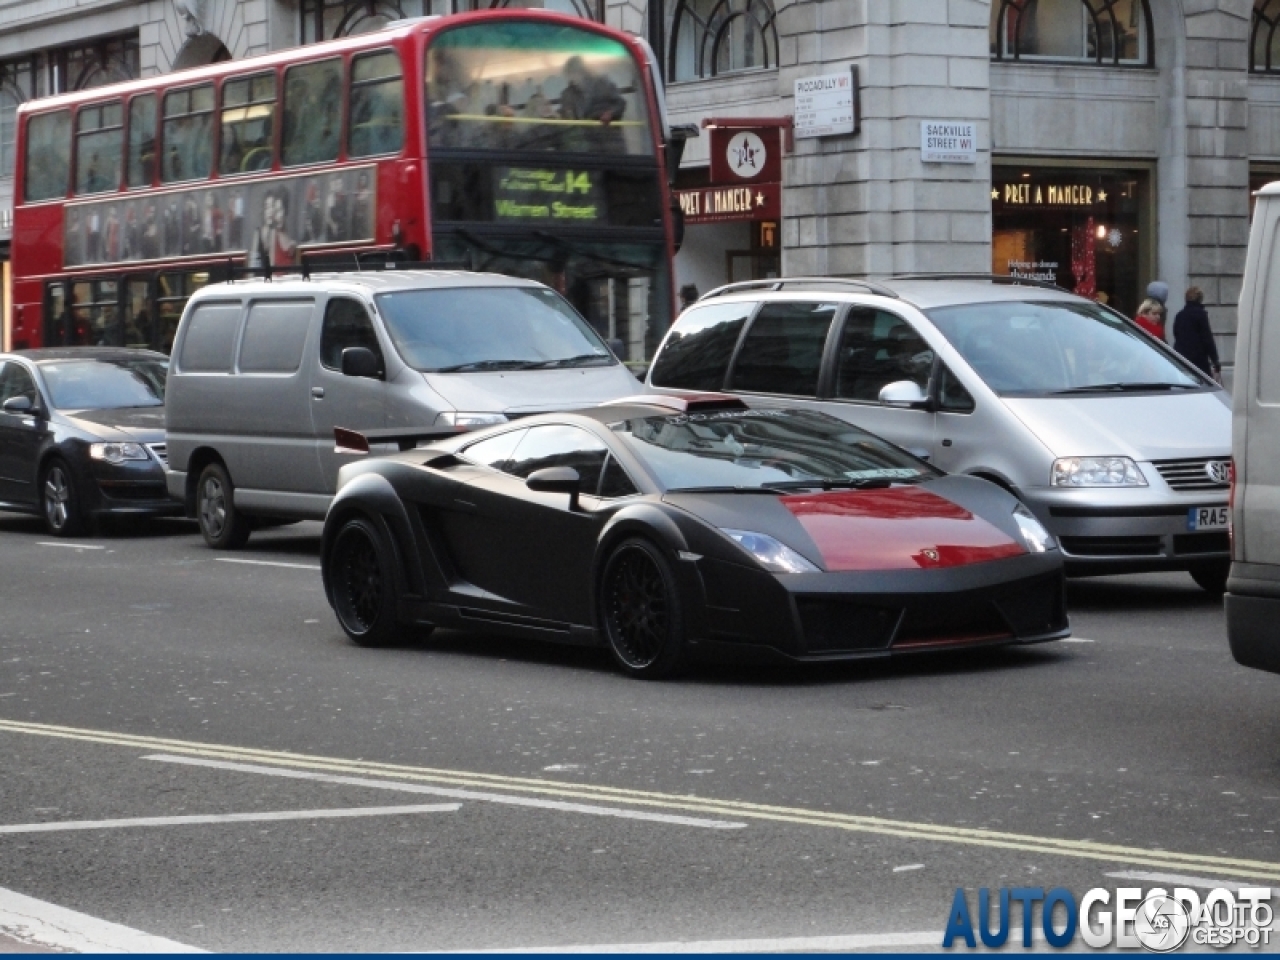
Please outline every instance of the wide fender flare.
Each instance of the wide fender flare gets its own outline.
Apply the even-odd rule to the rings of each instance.
[[[384,475],[370,472],[359,475],[344,485],[332,502],[326,515],[322,544],[322,570],[326,597],[332,601],[328,574],[330,554],[340,528],[353,516],[362,516],[376,525],[393,555],[394,573],[399,594],[417,593],[420,577],[415,576],[416,568],[413,531],[405,505],[392,484]]]
[[[641,537],[650,541],[663,550],[674,572],[682,601],[686,624],[693,626],[698,623],[699,612],[705,607],[705,589],[694,562],[682,559],[680,554],[689,552],[688,540],[680,526],[669,513],[652,504],[635,504],[618,511],[601,530],[598,540],[591,580],[591,606],[596,627],[600,630],[598,595],[605,562],[616,546],[630,537]]]

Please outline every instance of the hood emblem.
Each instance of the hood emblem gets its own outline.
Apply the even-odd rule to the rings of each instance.
[[[1205,465],[1205,473],[1210,480],[1217,484],[1227,484],[1229,481],[1229,462],[1224,460],[1210,460]]]
[[[940,558],[940,555],[938,550],[931,548],[926,548],[922,550],[923,557],[932,562],[939,562]]]

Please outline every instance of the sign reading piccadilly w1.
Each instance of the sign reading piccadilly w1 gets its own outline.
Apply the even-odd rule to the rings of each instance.
[[[693,225],[718,222],[768,220],[775,220],[781,217],[781,185],[777,183],[762,183],[741,187],[709,187],[675,191],[687,224]]]
[[[795,106],[794,121],[794,137],[806,138],[859,133],[860,124],[858,70],[856,66],[845,72],[798,78],[794,85]]]

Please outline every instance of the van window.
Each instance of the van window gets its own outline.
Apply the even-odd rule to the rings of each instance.
[[[207,302],[197,306],[186,323],[182,341],[180,364],[181,372],[208,372],[225,373],[230,372],[236,335],[241,312],[240,302]]]
[[[1258,365],[1257,380],[1257,399],[1259,403],[1280,404],[1280,302],[1277,298],[1280,294],[1280,243],[1273,238],[1271,252],[1271,262],[1268,268],[1265,296],[1262,300],[1262,312],[1258,320],[1262,326],[1259,348],[1259,355],[1254,362]]]
[[[883,387],[894,382],[911,380],[926,391],[934,357],[932,349],[905,319],[886,311],[857,308],[851,310],[845,321],[837,354],[834,396],[841,399],[876,402]]]
[[[784,302],[765,304],[748,329],[729,382],[734,390],[813,397],[817,391],[823,353],[829,330],[838,308],[835,303]]]
[[[729,363],[745,322],[756,306],[755,302],[743,303],[715,304],[690,309],[681,316],[668,335],[654,364],[650,379],[654,386],[695,390],[719,390],[723,387]]]
[[[363,347],[372,351],[378,360],[380,369],[385,369],[382,354],[372,322],[366,309],[359,301],[347,298],[331,298],[327,305],[321,334],[320,355],[322,365],[330,369],[340,371],[343,351],[348,348]]]
[[[975,402],[972,396],[950,369],[945,365],[940,365],[938,395],[939,409],[945,412],[965,414],[972,413],[975,408]]]
[[[400,151],[403,141],[403,88],[399,58],[393,50],[353,58],[350,97],[350,126],[348,153],[349,157],[361,157]]]
[[[291,67],[285,74],[282,164],[290,166],[337,160],[341,126],[342,84],[342,63],[338,58]]]
[[[69,109],[33,116],[27,122],[24,198],[29,202],[61,198],[66,195],[69,180],[70,164],[71,117]]]
[[[239,370],[244,373],[293,373],[300,367],[307,335],[314,309],[314,300],[295,301],[257,301],[250,306],[240,347]]]

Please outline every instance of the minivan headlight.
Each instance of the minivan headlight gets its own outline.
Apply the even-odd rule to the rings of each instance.
[[[1030,553],[1043,553],[1056,547],[1053,536],[1024,504],[1019,503],[1013,512],[1013,516],[1024,544]]]
[[[481,412],[446,411],[439,414],[436,419],[436,425],[463,427],[475,427],[502,423],[507,422],[507,417],[503,413]]]
[[[733,539],[749,553],[770,572],[786,574],[812,572],[820,572],[819,568],[795,551],[771,536],[750,531],[722,528],[723,532]]]
[[[1071,457],[1054,460],[1051,473],[1051,485],[1057,487],[1144,487],[1148,484],[1135,462],[1127,457]]]
[[[130,442],[119,443],[115,442],[107,443],[94,443],[90,445],[89,452],[91,459],[102,460],[110,463],[117,464],[127,461],[145,460],[149,459],[145,449],[141,444]]]

